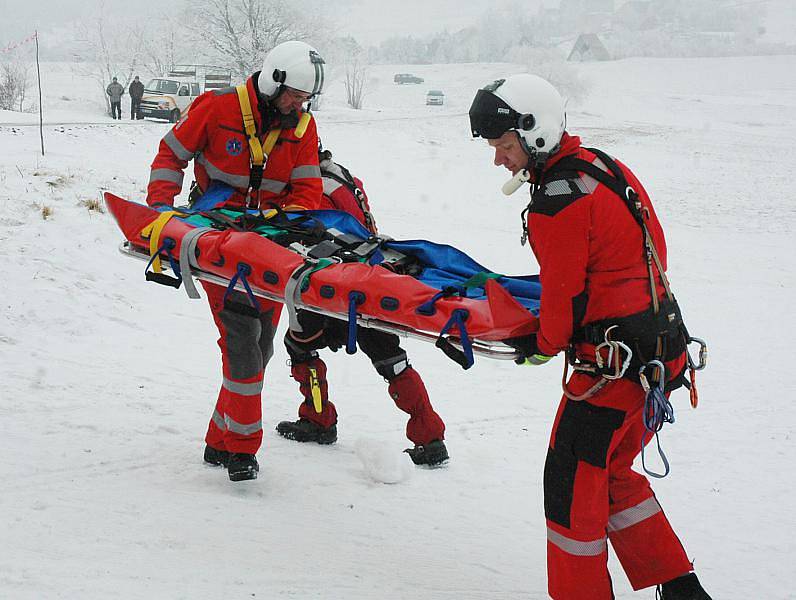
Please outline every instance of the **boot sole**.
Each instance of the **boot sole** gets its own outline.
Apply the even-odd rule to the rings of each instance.
[[[249,480],[253,480],[257,479],[258,475],[257,471],[245,471],[241,472],[229,473],[229,479],[234,482],[244,481]]]
[[[303,443],[315,442],[321,445],[327,445],[334,444],[337,440],[337,436],[331,439],[325,438],[321,438],[305,437],[300,434],[296,434],[292,432],[284,432],[277,430],[278,434],[283,438]]]

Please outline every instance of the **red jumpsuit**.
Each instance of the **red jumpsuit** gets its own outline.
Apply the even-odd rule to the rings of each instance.
[[[262,439],[262,419],[261,396],[264,369],[273,353],[273,339],[282,305],[260,299],[260,315],[253,315],[245,295],[235,291],[224,304],[224,287],[202,281],[220,337],[218,343],[222,352],[223,379],[216,406],[209,424],[205,440],[210,447],[235,453],[256,454]],[[164,137],[152,165],[147,200],[148,204],[163,203],[171,205],[182,187],[184,170],[190,160],[194,160],[195,180],[202,190],[207,190],[212,181],[221,181],[236,189],[226,207],[244,206],[250,177],[250,154],[238,97],[234,88],[206,92],[195,100],[189,112]],[[318,141],[315,121],[311,121],[303,137],[297,138],[294,129],[281,126],[276,110],[267,111],[269,122],[264,124],[257,92],[257,72],[246,83],[258,134],[262,143],[270,129],[283,127],[279,139],[267,159],[261,184],[253,194],[253,202],[267,209],[270,202],[287,209],[318,209],[322,191],[317,153]]]
[[[691,563],[656,499],[647,479],[630,468],[640,451],[644,429],[642,414],[645,393],[640,385],[626,378],[608,384],[589,399],[577,402],[563,396],[553,426],[544,473],[544,490],[548,543],[548,582],[550,597],[562,600],[598,600],[614,598],[607,566],[607,543],[609,539],[634,589],[640,589],[673,579],[692,570]],[[529,238],[540,267],[542,290],[537,343],[540,353],[552,356],[567,348],[580,325],[639,313],[650,307],[651,295],[642,231],[621,199],[604,185],[582,172],[554,172],[543,177],[543,185],[533,196],[528,218]],[[665,269],[666,251],[663,231],[643,187],[626,166],[618,164],[648,212],[647,224]],[[564,156],[573,155],[606,169],[595,155],[581,147],[579,138],[564,134],[559,151],[545,165],[546,174]],[[593,375],[575,372],[568,383],[571,393],[582,394],[596,382]],[[594,359],[594,345],[577,343],[576,354],[585,361]],[[684,355],[673,361],[673,374],[684,364]],[[658,274],[657,293],[663,295],[662,283]]]

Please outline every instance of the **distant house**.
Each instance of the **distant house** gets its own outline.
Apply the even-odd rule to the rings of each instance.
[[[611,56],[597,34],[593,33],[582,33],[577,39],[573,48],[568,57],[568,61],[586,62],[587,61],[604,61],[611,60]]]

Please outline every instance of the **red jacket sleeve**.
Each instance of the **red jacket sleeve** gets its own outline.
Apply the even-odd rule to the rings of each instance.
[[[315,120],[312,117],[304,135],[300,138],[299,149],[290,176],[290,183],[291,191],[285,203],[285,210],[315,210],[321,208],[323,190],[318,155],[318,138]]]
[[[148,204],[165,203],[173,206],[175,197],[181,192],[184,176],[184,170],[191,159],[206,146],[210,121],[213,117],[211,91],[196,99],[186,116],[181,119],[166,135],[160,142],[159,150],[152,164],[146,199]]]
[[[529,214],[529,228],[531,244],[540,268],[541,297],[539,318],[540,328],[536,338],[541,354],[553,356],[568,346],[573,333],[574,323],[580,302],[585,302],[584,294],[589,256],[590,204],[589,197],[582,197],[563,207],[555,206],[555,200],[550,203],[534,201]]]

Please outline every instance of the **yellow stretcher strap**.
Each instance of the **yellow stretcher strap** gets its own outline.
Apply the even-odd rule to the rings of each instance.
[[[162,273],[161,262],[158,255],[160,235],[167,222],[174,216],[187,216],[183,213],[178,211],[166,211],[161,213],[158,217],[142,229],[140,233],[143,238],[149,239],[150,253],[150,258],[154,257],[152,264],[153,271],[157,273]]]

